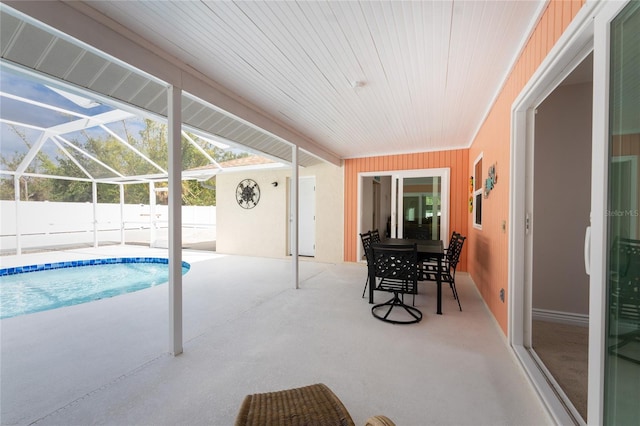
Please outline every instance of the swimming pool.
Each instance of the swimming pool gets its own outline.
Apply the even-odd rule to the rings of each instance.
[[[136,291],[168,282],[168,259],[164,258],[137,257],[133,258],[112,258],[83,260],[42,264],[0,269],[0,319],[8,318],[83,303]],[[182,261],[182,275],[186,274],[191,267],[188,263]]]

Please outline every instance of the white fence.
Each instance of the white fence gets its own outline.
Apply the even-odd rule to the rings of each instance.
[[[141,243],[159,247],[167,247],[168,206],[157,204],[152,218],[150,205],[122,205],[97,203],[95,210],[95,224],[94,220],[94,205],[90,203],[38,202],[20,202],[18,213],[15,201],[0,201],[0,248],[4,252],[16,250],[17,244],[16,232],[19,228],[21,248],[51,247],[76,244],[94,244],[94,224],[98,244],[119,243],[124,233],[125,243]],[[183,244],[216,241],[216,206],[182,206]]]

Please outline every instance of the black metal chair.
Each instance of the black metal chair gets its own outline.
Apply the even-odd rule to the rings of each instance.
[[[375,230],[360,234],[361,240],[363,246],[365,257],[367,261],[367,265],[371,264],[370,263],[369,254],[369,248],[372,243],[380,243],[381,239],[380,238],[379,232],[376,228]],[[369,276],[367,273],[367,279],[365,283],[365,287],[364,288],[362,297],[365,298],[366,291],[369,281]]]
[[[454,233],[452,236],[450,245],[447,250],[440,270],[441,278],[441,282],[445,282],[449,283],[451,289],[454,297],[458,303],[460,311],[462,311],[461,305],[455,282],[455,275],[460,256],[466,237],[464,237],[459,234]],[[438,265],[430,262],[425,262],[422,266],[422,280],[429,281],[437,281],[438,269]]]
[[[444,250],[446,255],[447,251],[448,253],[449,248],[453,246],[460,235],[460,234],[455,231],[452,231],[452,232],[448,246]]]
[[[618,340],[609,347],[610,353],[633,363],[640,364],[640,358],[637,350],[626,350],[634,347],[629,344],[640,345],[640,240],[617,238],[613,245],[611,256],[610,285],[610,306],[609,337]]]
[[[365,256],[367,263],[367,268],[371,264],[370,255],[370,247],[372,242],[372,238],[371,231],[367,231],[369,232],[359,234],[360,236],[364,251]],[[366,292],[369,281],[369,273],[367,273],[367,277],[364,288],[362,296],[364,299]]]
[[[416,244],[406,245],[387,245],[373,243],[369,249],[371,262],[369,264],[369,283],[377,290],[391,292],[395,295],[385,303],[375,305],[371,308],[373,316],[383,321],[396,324],[409,324],[419,322],[422,318],[421,311],[404,303],[404,295],[409,294],[413,295],[415,305],[415,295],[417,291],[417,284],[419,273],[417,248]],[[401,312],[392,314],[394,308],[398,308]]]

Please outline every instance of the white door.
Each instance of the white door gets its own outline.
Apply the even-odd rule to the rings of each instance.
[[[315,177],[299,177],[299,205],[298,210],[299,214],[298,221],[299,230],[298,237],[298,251],[300,256],[315,256],[315,234],[316,208],[315,185]],[[289,235],[293,235],[292,231]]]

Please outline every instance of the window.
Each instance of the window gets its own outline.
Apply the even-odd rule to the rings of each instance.
[[[483,193],[482,164],[482,160],[483,154],[480,154],[474,163],[474,176],[473,183],[474,181],[473,192],[473,207],[474,227],[482,230],[482,205]]]

